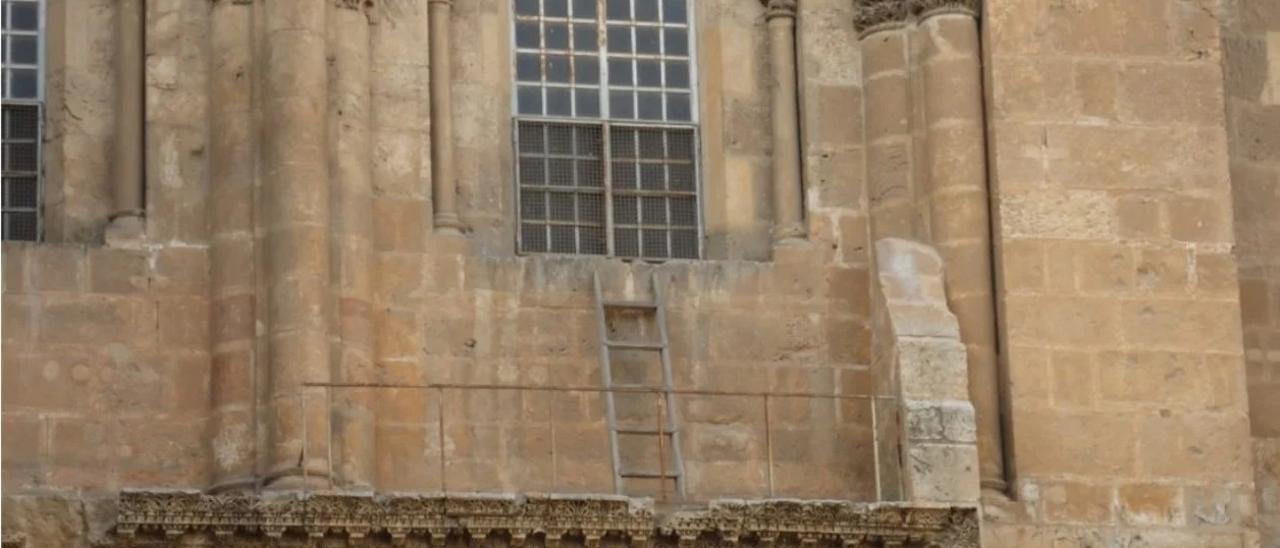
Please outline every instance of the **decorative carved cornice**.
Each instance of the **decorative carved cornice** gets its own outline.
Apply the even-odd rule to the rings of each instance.
[[[903,24],[914,17],[923,17],[943,13],[960,13],[976,17],[980,11],[980,0],[854,0],[856,12],[854,19],[854,26],[862,35]]]
[[[760,0],[761,4],[766,7],[765,19],[768,20],[778,17],[796,18],[798,0]]]
[[[215,543],[235,538],[238,546],[276,546],[291,539],[346,539],[349,546],[383,546],[415,538],[438,546],[448,537],[499,538],[512,548],[521,548],[529,538],[541,538],[544,548],[555,548],[566,535],[580,539],[589,548],[598,548],[601,538],[619,539],[632,548],[659,546],[686,547],[701,538],[723,545],[736,544],[741,539],[755,539],[761,547],[780,538],[810,546],[817,541],[832,541],[841,546],[871,547],[913,545],[978,548],[978,512],[972,507],[914,506],[892,503],[859,503],[832,501],[762,500],[719,500],[699,509],[656,515],[651,500],[611,496],[396,495],[372,496],[328,494],[219,495],[174,491],[127,491],[120,494],[116,532],[119,544],[142,547],[166,545],[179,537],[202,536]]]

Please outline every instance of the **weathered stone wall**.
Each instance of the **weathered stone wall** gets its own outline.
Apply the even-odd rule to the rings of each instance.
[[[1223,15],[1227,118],[1236,238],[1252,432],[1253,436],[1260,525],[1265,545],[1280,544],[1280,4],[1255,0],[1227,1]]]
[[[1068,544],[1186,546],[1237,546],[1249,540],[1256,516],[1235,261],[1232,251],[1232,201],[1223,105],[1219,2],[1139,0],[1121,2],[992,0],[986,3],[985,45],[999,281],[1001,285],[1016,504],[988,504],[986,535],[990,546],[1046,546]]]

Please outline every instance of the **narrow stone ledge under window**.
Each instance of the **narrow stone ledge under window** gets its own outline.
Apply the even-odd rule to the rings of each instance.
[[[486,541],[489,546],[518,548],[528,544],[550,548],[567,545],[597,548],[603,545],[634,548],[747,545],[759,548],[790,546],[845,548],[866,547],[977,547],[979,543],[978,515],[975,507],[889,503],[859,503],[843,501],[760,500],[752,501],[725,499],[669,511],[656,511],[652,500],[609,495],[479,495],[475,494],[371,495],[279,493],[259,495],[209,495],[192,491],[130,491],[119,495],[116,546],[167,546],[178,545],[259,546],[328,545],[365,546],[473,546]]]

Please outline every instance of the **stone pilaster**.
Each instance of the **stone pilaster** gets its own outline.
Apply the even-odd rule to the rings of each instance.
[[[117,5],[116,99],[112,190],[113,212],[105,234],[108,245],[124,247],[139,246],[143,237],[144,195],[144,40],[145,0],[120,0]]]
[[[909,36],[902,26],[909,13],[902,2],[871,1],[861,4],[856,23],[862,34],[861,44],[863,76],[867,186],[872,239],[915,236],[915,223],[912,211],[915,191],[911,175],[913,158],[910,122],[913,96],[909,73]]]
[[[250,488],[255,480],[255,375],[256,367],[254,310],[257,304],[254,226],[252,75],[251,7],[237,3],[219,2],[212,5],[210,17],[209,162],[210,188],[209,217],[211,225],[210,260],[212,369],[211,374],[213,491]]]
[[[802,238],[807,234],[803,224],[803,203],[802,199],[795,42],[797,0],[760,0],[765,4],[769,37],[772,99],[772,162],[774,226],[773,235],[775,242]]]
[[[267,459],[266,484],[281,489],[328,485],[328,455],[329,411],[324,392],[304,387],[304,383],[330,381],[330,346],[327,306],[330,293],[329,200],[325,115],[327,102],[326,9],[316,9],[314,0],[274,0],[264,4],[265,46],[263,62],[263,178],[262,225],[265,235],[265,281],[267,289],[267,348],[268,366],[266,399]]]
[[[367,383],[376,381],[373,363],[373,335],[371,323],[373,262],[371,91],[370,18],[359,2],[342,2],[331,5],[328,26],[328,44],[330,60],[328,120],[329,130],[330,186],[333,202],[332,250],[334,331],[336,337],[333,377],[338,382]],[[366,389],[336,389],[329,395],[333,403],[335,482],[344,489],[367,490],[373,487],[375,443],[373,397]]]
[[[974,3],[956,0],[914,0],[920,10],[919,35],[922,42],[921,67],[926,146],[922,159],[927,177],[931,240],[947,266],[946,284],[948,304],[959,320],[961,339],[967,347],[970,396],[977,415],[981,469],[984,488],[1005,491],[998,367],[996,352],[996,322],[992,278],[990,220],[987,182],[981,51]]]
[[[433,202],[434,206],[434,225],[437,231],[446,234],[461,234],[466,228],[458,213],[457,200],[457,184],[454,160],[451,49],[451,24],[452,0],[429,0],[430,42],[430,98]]]

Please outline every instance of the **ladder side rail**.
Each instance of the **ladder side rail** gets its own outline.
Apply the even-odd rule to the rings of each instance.
[[[656,321],[659,330],[661,343],[661,358],[663,373],[664,394],[668,431],[679,432],[683,430],[678,428],[678,409],[676,405],[676,396],[671,392],[674,388],[673,377],[673,370],[670,357],[670,342],[667,324],[665,297],[661,280],[656,269],[651,275],[651,279],[656,307]],[[672,462],[677,485],[676,489],[679,497],[684,498],[686,494],[685,484],[686,476],[679,434],[673,434],[671,440]]]
[[[600,278],[598,271],[593,271],[593,283],[596,306],[597,329],[599,338],[599,355],[602,379],[606,391],[604,395],[606,402],[606,417],[613,471],[613,481],[615,494],[622,494],[622,478],[621,459],[619,445],[612,377],[610,351],[607,341],[607,322]]]

